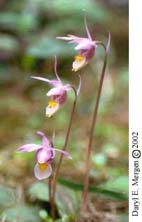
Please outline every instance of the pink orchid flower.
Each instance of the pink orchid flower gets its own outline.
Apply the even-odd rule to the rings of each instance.
[[[55,157],[56,151],[57,151],[64,154],[67,158],[72,159],[70,155],[65,151],[58,149],[52,147],[52,143],[50,143],[50,142],[43,132],[38,131],[37,134],[41,136],[42,138],[42,143],[41,145],[37,144],[26,144],[20,147],[19,147],[17,151],[21,153],[28,152],[36,151],[36,158],[37,162],[34,168],[34,172],[35,176],[38,180],[41,180],[49,177],[52,173],[52,168],[51,164],[53,160]]]
[[[67,37],[57,37],[57,39],[59,39],[69,41],[69,43],[73,43],[76,44],[75,50],[79,51],[77,56],[75,56],[75,59],[72,65],[72,71],[76,71],[75,72],[79,70],[87,64],[93,57],[95,53],[95,50],[97,46],[98,41],[96,41],[92,40],[92,38],[87,25],[86,18],[85,16],[85,27],[87,35],[87,38],[78,37],[73,35],[67,35]]]
[[[71,90],[72,88],[70,84],[63,85],[62,82],[57,73],[56,67],[57,65],[57,61],[55,57],[55,65],[54,63],[55,74],[57,79],[53,80],[48,80],[50,79],[40,77],[32,76],[32,78],[46,82],[50,84],[50,85],[54,87],[52,89],[48,91],[46,95],[50,97],[50,99],[46,108],[46,115],[47,117],[51,117],[55,112],[57,112],[60,107],[66,102],[67,98],[67,92]]]

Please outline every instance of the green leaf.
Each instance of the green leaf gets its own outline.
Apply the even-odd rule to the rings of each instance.
[[[57,14],[62,15],[68,15],[68,16],[73,14],[77,17],[78,16],[83,16],[84,12],[82,11],[85,10],[87,15],[87,16],[92,17],[95,21],[99,20],[106,21],[108,18],[109,17],[107,11],[102,5],[95,1],[89,0],[84,0],[80,1],[72,0],[68,1],[64,0],[57,0],[53,1],[47,0],[49,1],[46,1],[45,7],[47,7],[51,9]],[[95,14],[94,12],[95,9]]]
[[[49,201],[49,192],[47,184],[42,182],[37,182],[33,183],[30,187],[27,192],[31,197],[32,198],[38,199],[40,200]]]
[[[122,214],[120,215],[119,213],[118,219],[120,222],[123,221],[124,222],[128,222],[129,221],[128,214]]]
[[[24,222],[40,222],[40,219],[38,215],[37,208],[29,207],[30,206],[26,206],[22,205],[24,206],[17,206],[13,208],[8,209],[3,212],[1,216],[1,220],[3,218],[5,218],[6,222],[17,222],[15,221]]]
[[[80,203],[79,205],[80,201],[80,197],[79,193],[74,190],[71,190],[66,187],[58,186],[58,189],[56,195],[56,203],[59,211],[61,215],[65,215],[63,216],[70,214],[74,214],[75,212],[77,213],[79,209]]]
[[[102,166],[104,166],[106,164],[107,160],[106,156],[102,153],[98,154],[96,154],[92,156],[92,160],[95,165],[99,167]]]
[[[17,14],[9,12],[4,12],[2,13],[1,11],[0,16],[0,26],[9,28],[11,30],[15,29],[17,25],[17,21],[19,18]]]
[[[105,189],[106,189],[119,192],[123,192],[128,193],[128,176],[121,176],[113,180],[111,180],[101,185],[101,187],[105,187]]]
[[[3,50],[9,51],[12,52],[16,52],[18,50],[19,46],[19,45],[15,38],[9,35],[3,34],[1,35],[0,36],[0,49]]]
[[[39,58],[52,58],[56,55],[61,55],[65,57],[69,56],[74,55],[74,51],[72,46],[65,43],[64,42],[51,39],[46,36],[42,36],[44,37],[39,37],[34,43],[30,45],[26,52],[27,55],[33,56]]]
[[[22,13],[24,14],[20,15],[20,20],[19,18],[17,22],[18,30],[21,32],[27,32],[31,30],[35,30],[33,29],[37,28],[38,24],[38,20],[37,19],[34,15],[27,13]]]
[[[89,186],[89,191],[95,194],[102,194],[102,195],[113,199],[122,200],[128,200],[128,198],[127,194],[121,193],[123,192],[118,192],[105,189],[104,189],[100,187]],[[73,181],[66,180],[62,178],[59,178],[59,183],[63,185],[64,186],[77,191],[82,191],[83,189],[83,184],[73,182]]]
[[[39,215],[41,219],[42,218],[43,220],[47,220],[45,219],[49,216],[48,215],[47,211],[42,209],[42,210],[39,211]]]
[[[11,12],[4,12],[0,14],[0,26],[5,27],[11,30],[15,30],[19,32],[26,32],[34,29],[38,26],[38,22],[35,16],[31,14],[27,13],[21,13],[23,14]]]
[[[16,195],[13,190],[4,186],[0,185],[0,208],[3,208],[12,206],[16,201]]]

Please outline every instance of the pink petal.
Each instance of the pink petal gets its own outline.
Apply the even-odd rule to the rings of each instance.
[[[79,50],[84,49],[85,50],[90,49],[90,46],[94,47],[94,42],[89,40],[89,39],[86,38],[85,40],[85,38],[81,41],[80,42],[75,48],[75,50]]]
[[[60,86],[61,86],[61,82],[58,80],[50,80],[46,78],[41,77],[31,76],[31,78],[42,81],[47,82],[53,86],[57,87]]]
[[[72,35],[69,34],[68,37],[55,37],[58,39],[69,41],[69,43],[72,43],[79,44],[84,38],[79,37]]]
[[[43,132],[39,131],[36,133],[42,137],[43,148],[44,147],[49,147],[50,146],[50,142]]]
[[[44,163],[54,158],[52,157],[54,156],[52,150],[53,149],[47,148],[49,149],[43,148],[42,148],[38,150],[36,154],[36,156],[37,162],[42,163]]]
[[[37,163],[34,168],[34,173],[36,178],[39,180],[45,179],[49,177],[52,173],[52,169],[51,165],[48,165],[47,169],[43,171],[41,171],[38,165],[38,163]]]
[[[66,151],[54,148],[52,148],[52,150],[57,151],[61,153],[67,157],[68,159],[72,159],[71,155],[67,152]]]
[[[66,37],[56,37],[57,39],[70,41],[71,39],[72,41],[72,37],[70,36]]]
[[[55,74],[57,79],[60,83],[62,86],[61,80],[57,72],[57,57],[55,56],[54,69]]]
[[[86,15],[84,18],[85,27],[87,35],[87,36],[91,41],[92,39],[87,23],[86,17]]]
[[[63,86],[63,89],[66,91],[70,91],[72,88],[70,84],[67,84]]]
[[[37,144],[27,144],[25,145],[24,145],[18,148],[17,151],[20,152],[30,152],[35,151],[41,148],[42,148],[42,146]]]
[[[63,89],[60,87],[54,87],[56,88],[52,88],[51,91],[50,89],[46,95],[49,96],[54,96],[59,95],[63,93]]]

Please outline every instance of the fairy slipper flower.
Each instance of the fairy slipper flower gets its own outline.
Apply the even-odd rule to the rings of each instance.
[[[67,37],[57,37],[57,39],[59,39],[69,41],[69,43],[77,44],[76,45],[75,50],[79,52],[78,53],[75,57],[75,59],[72,65],[72,71],[76,71],[75,72],[79,70],[87,64],[93,57],[95,53],[95,50],[97,46],[98,41],[96,41],[92,40],[92,38],[87,25],[86,18],[85,19],[85,30],[86,28],[87,37],[85,38],[79,37],[72,35],[67,35]]]
[[[46,82],[50,84],[50,85],[54,87],[46,93],[47,96],[51,98],[50,99],[46,108],[46,115],[47,117],[51,117],[54,113],[58,111],[61,106],[66,102],[67,98],[67,92],[71,90],[72,88],[70,84],[63,85],[63,84],[57,73],[56,67],[57,63],[56,59],[55,58],[54,70],[55,68],[56,79],[54,80],[50,80],[46,78],[32,76],[32,78]]]
[[[23,153],[28,152],[36,151],[36,158],[37,162],[34,168],[34,173],[36,178],[40,180],[47,178],[52,174],[52,168],[51,164],[53,160],[55,157],[56,151],[57,151],[64,154],[67,158],[71,159],[71,156],[65,151],[52,147],[52,144],[48,139],[43,132],[38,131],[37,134],[42,137],[42,144],[26,144],[18,148],[17,152]]]

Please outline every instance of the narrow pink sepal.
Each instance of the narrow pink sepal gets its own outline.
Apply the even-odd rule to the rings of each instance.
[[[52,148],[48,150],[52,150],[57,151],[59,152],[66,156],[68,159],[72,159],[71,155],[67,152],[66,151],[54,148]]]
[[[57,69],[57,57],[55,55],[54,67],[54,71],[57,79],[60,83],[62,86],[61,80],[58,74]]]
[[[41,146],[43,145],[33,144],[26,144],[22,146],[17,149],[17,152],[30,152],[35,151],[43,147]]]
[[[73,87],[69,84],[67,84],[63,86],[63,89],[66,91],[70,91],[72,88]]]
[[[46,82],[53,86],[57,87],[61,85],[61,82],[58,80],[50,80],[46,78],[41,77],[31,76],[31,78],[42,81]]]
[[[86,16],[84,16],[85,29],[86,29],[87,36],[91,41],[92,39],[92,38],[88,27],[87,22]]]
[[[50,146],[50,142],[43,132],[39,131],[37,131],[37,134],[41,136],[42,138],[43,147],[49,147]]]

